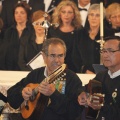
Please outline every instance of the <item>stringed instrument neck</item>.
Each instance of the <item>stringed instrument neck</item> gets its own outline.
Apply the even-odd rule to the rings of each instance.
[[[44,81],[49,83],[50,84],[63,73],[63,69],[64,71],[66,67],[66,65],[64,64],[62,65],[56,69],[47,77],[42,81]],[[38,84],[38,86],[32,90],[32,96],[30,97],[30,101],[34,101],[36,97],[37,94],[39,93],[38,88],[40,84]],[[63,74],[62,76],[64,76]]]

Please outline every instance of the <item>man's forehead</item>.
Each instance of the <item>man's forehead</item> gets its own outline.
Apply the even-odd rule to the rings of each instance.
[[[48,52],[50,52],[55,51],[56,53],[61,52],[61,53],[64,52],[64,48],[62,44],[50,44],[48,48]]]
[[[48,48],[52,48],[50,49],[54,48],[53,49],[60,47],[64,48],[62,44],[59,43],[55,44],[51,43],[53,44],[50,44]]]
[[[104,45],[116,46],[117,45],[118,46],[120,42],[116,39],[111,39],[113,40],[107,40]]]

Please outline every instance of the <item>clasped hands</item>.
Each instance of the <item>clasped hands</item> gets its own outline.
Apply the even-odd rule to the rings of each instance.
[[[49,96],[53,94],[55,90],[55,85],[53,83],[49,84],[48,82],[42,81],[38,86],[37,88],[39,92],[45,95],[45,96]],[[25,87],[25,89],[24,87],[22,91],[22,95],[24,99],[25,100],[29,100],[29,99],[32,94],[32,88],[30,87]]]
[[[85,92],[83,92],[78,96],[78,100],[79,104],[85,106],[85,107],[89,106],[95,110],[100,110],[101,108],[101,106],[99,102],[94,102],[92,101],[90,96]]]

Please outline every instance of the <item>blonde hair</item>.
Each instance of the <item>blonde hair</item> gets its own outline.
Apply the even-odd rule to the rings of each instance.
[[[120,4],[118,3],[113,3],[109,5],[106,9],[106,17],[108,21],[111,16],[112,15],[113,15],[117,12],[119,11],[120,13]]]
[[[48,14],[41,10],[37,10],[39,11],[35,11],[32,16],[32,22],[36,21],[41,18],[45,16],[43,15],[46,14],[49,16],[47,16],[47,20],[50,21],[50,17]]]
[[[52,16],[52,23],[57,23],[61,26],[62,25],[62,21],[60,17],[60,14],[62,7],[67,6],[71,6],[74,12],[74,18],[71,24],[72,24],[72,27],[73,25],[75,29],[79,29],[81,26],[81,18],[80,13],[75,3],[71,1],[67,0],[60,2],[56,8]]]

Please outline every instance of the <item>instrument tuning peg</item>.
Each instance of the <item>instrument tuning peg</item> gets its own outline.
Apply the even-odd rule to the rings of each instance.
[[[99,105],[104,106],[103,102],[102,104]]]
[[[105,97],[105,94],[102,94],[103,97]]]
[[[64,72],[64,75],[66,75],[66,72]]]

